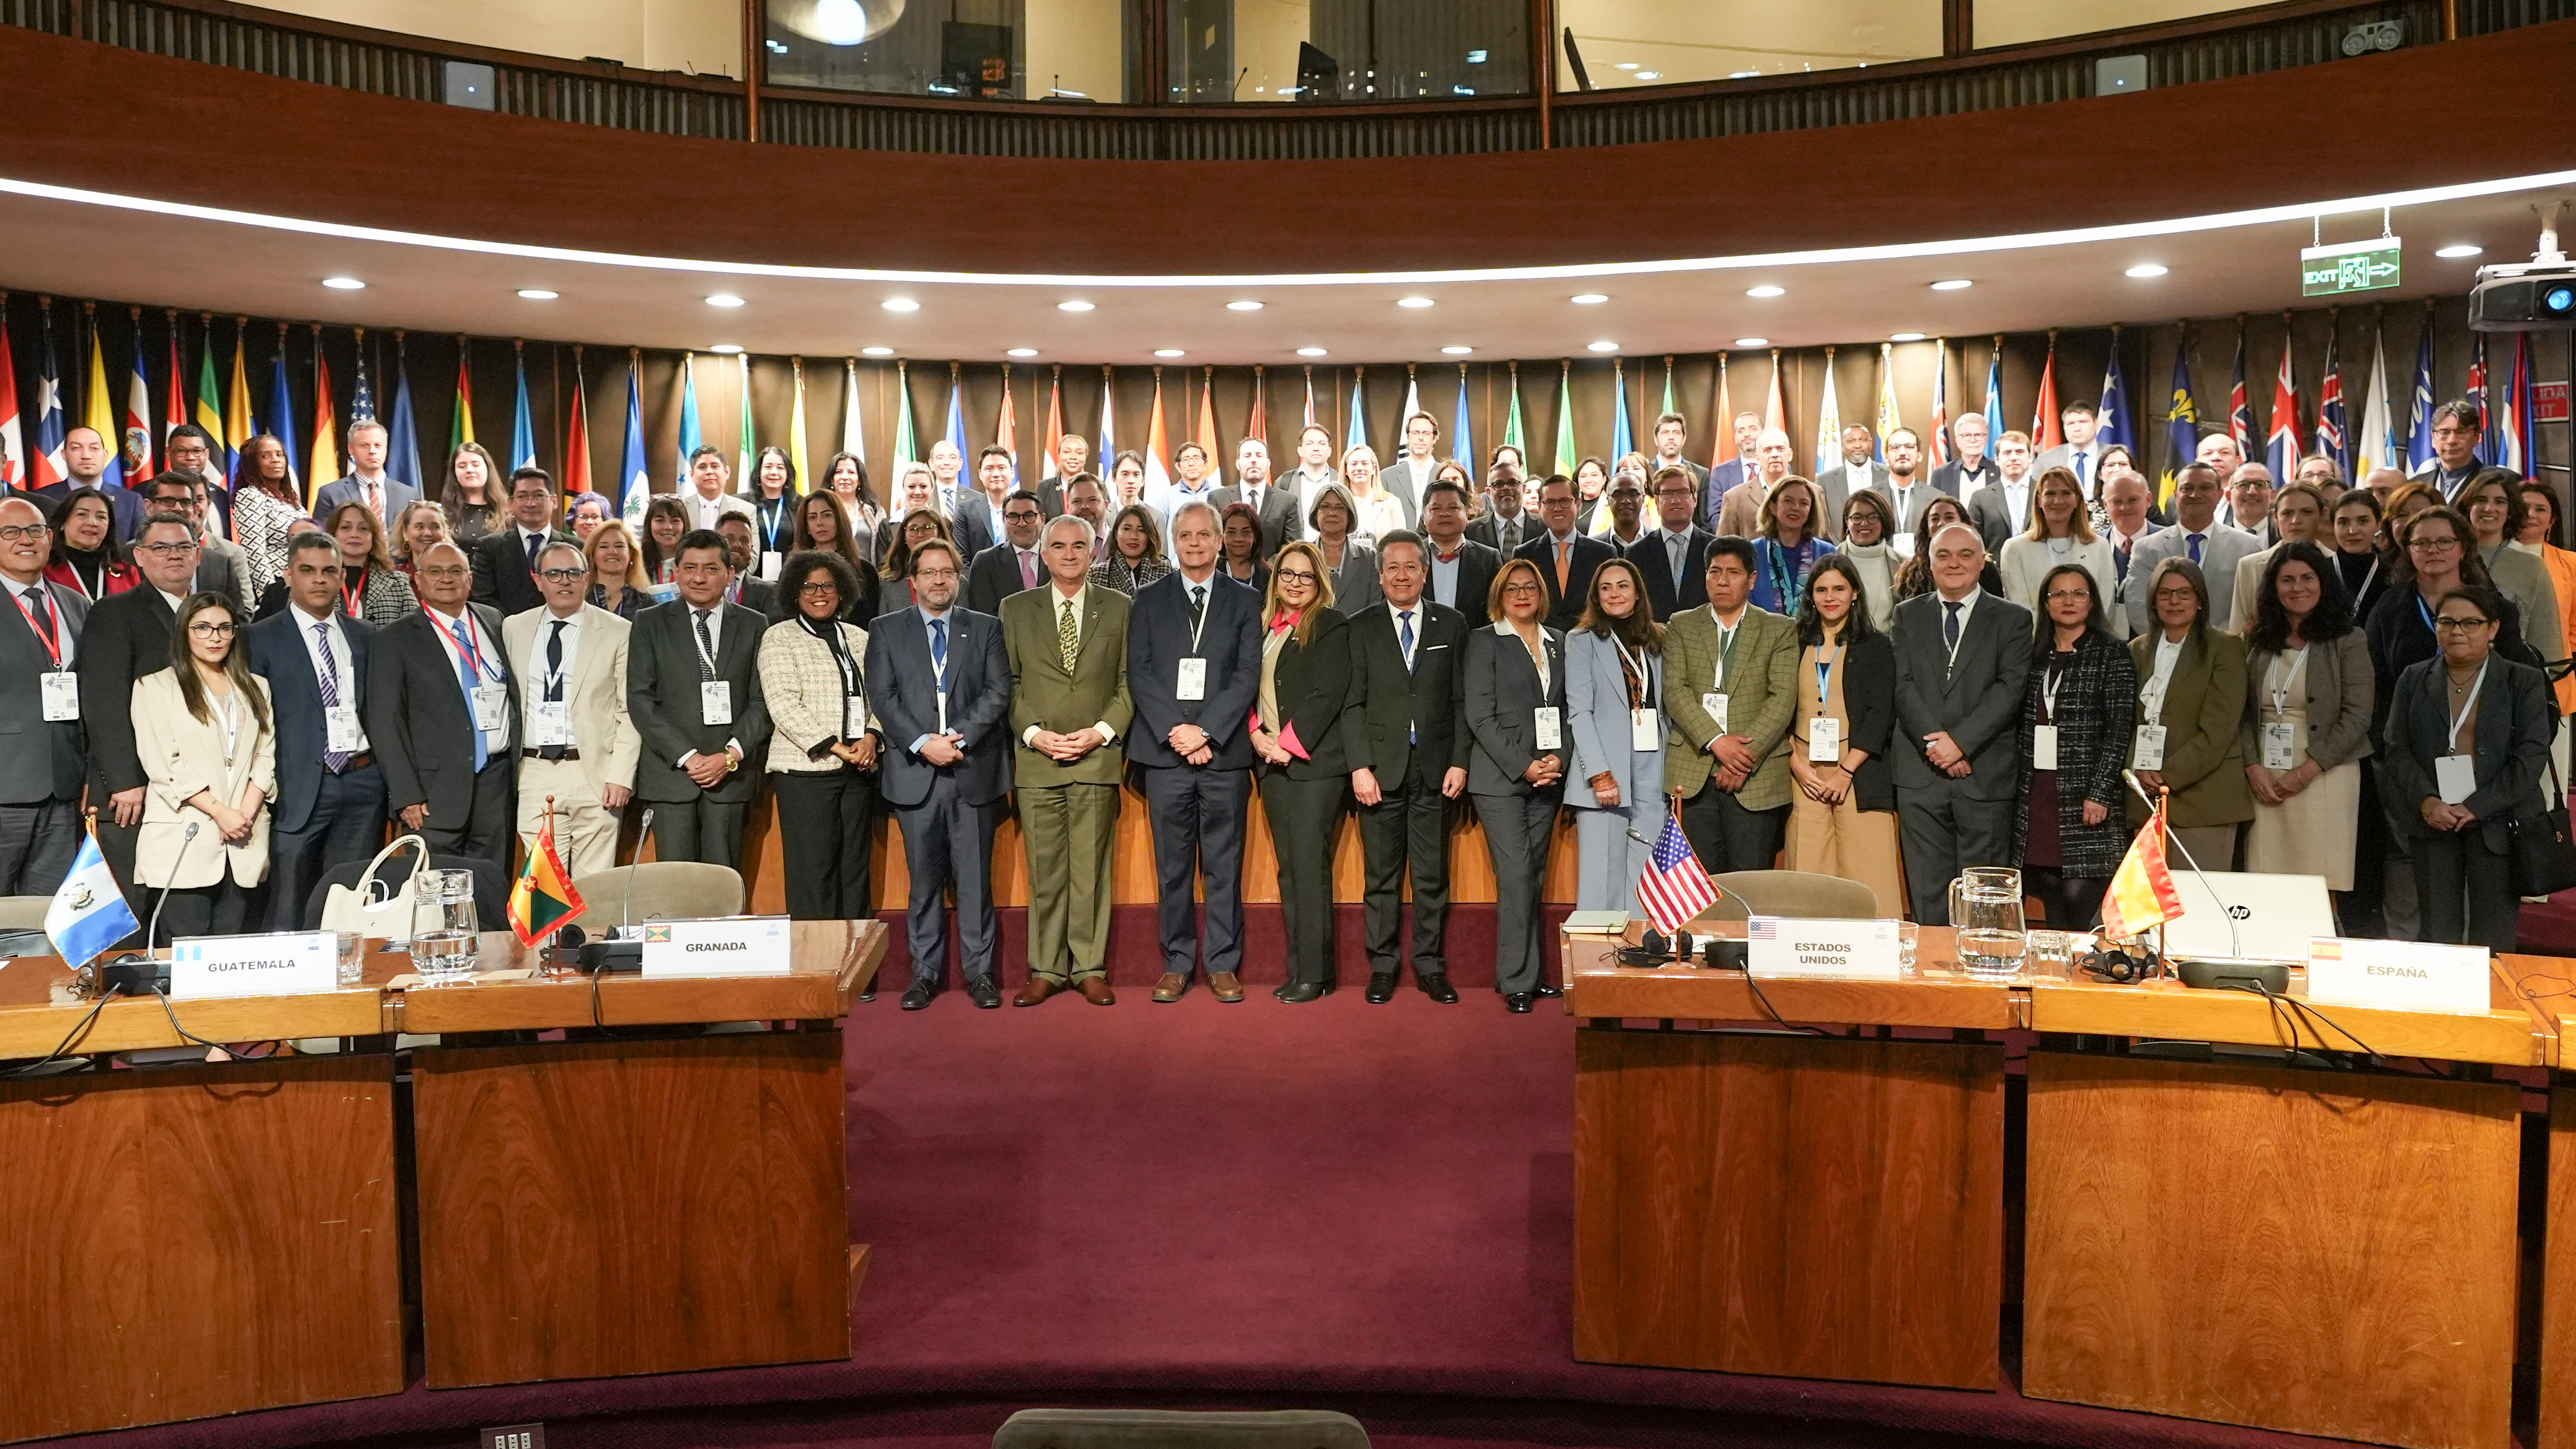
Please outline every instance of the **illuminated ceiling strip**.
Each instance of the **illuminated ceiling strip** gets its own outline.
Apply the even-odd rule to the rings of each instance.
[[[3,194],[358,241],[519,258],[667,271],[827,281],[1058,287],[1266,287],[1486,282],[1593,278],[1959,256],[2206,232],[2484,197],[2576,184],[2576,169],[2336,200],[2231,211],[2184,218],[1976,238],[1719,257],[1536,266],[1371,272],[1252,275],[1129,275],[1009,274],[813,266],[674,258],[472,239],[268,215],[0,177]]]

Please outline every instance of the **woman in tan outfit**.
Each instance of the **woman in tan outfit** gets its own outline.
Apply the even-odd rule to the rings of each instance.
[[[269,862],[269,799],[276,789],[275,740],[267,681],[252,674],[233,601],[222,593],[196,593],[182,601],[169,669],[145,676],[132,686],[131,705],[138,756],[149,782],[136,847],[135,882],[156,894],[168,888],[160,910],[159,939],[240,932],[250,890],[266,878]]]
[[[1805,580],[1797,622],[1800,642],[1797,707],[1790,733],[1789,765],[1796,788],[1792,795],[1786,854],[1789,868],[1852,879],[1872,889],[1882,917],[1902,917],[1906,901],[1892,779],[1886,759],[1895,724],[1896,661],[1892,641],[1872,623],[1872,606],[1854,562],[1837,553],[1819,559]]]

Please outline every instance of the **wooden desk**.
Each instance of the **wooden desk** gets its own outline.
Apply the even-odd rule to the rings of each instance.
[[[399,1393],[405,1384],[391,1056],[389,1050],[84,1072],[0,1083],[0,1301],[0,1442],[131,1427],[282,1406]],[[223,1042],[380,1033],[381,994],[371,987],[308,996],[177,1003],[172,1010],[192,1033]],[[56,959],[20,959],[0,968],[0,1060],[46,1057],[90,1009],[61,995],[70,975]],[[157,1000],[112,1001],[69,1046],[76,1055],[185,1045]]]
[[[797,1030],[697,1034],[667,1030],[621,1038],[593,1033],[591,980],[484,983],[406,990],[397,1005],[403,1031],[450,1033],[451,1041],[412,1053],[426,1383],[435,1388],[846,1358],[849,1352],[850,1253],[839,1019],[882,961],[886,930],[875,922],[796,922],[788,977],[675,980],[614,976],[597,983],[598,1018],[613,1030],[738,1021],[796,1022]],[[531,1031],[572,1027],[571,1041],[456,1042],[452,1034]],[[526,954],[506,932],[482,937],[487,962],[524,965]]]
[[[2515,1319],[2519,1088],[2454,1064],[2455,1077],[2302,1070],[2260,1059],[2177,1060],[2087,1049],[2045,1035],[2028,1062],[2023,1391],[2030,1396],[2426,1449],[2507,1449]],[[2352,1049],[2333,1029],[2293,1022],[2257,997],[2160,983],[2131,987],[2034,980],[2030,1024],[2040,1032],[2189,1040]],[[2448,1063],[2533,1065],[2545,1058],[2550,1032],[2500,974],[2492,1010],[2480,1017],[2328,1007],[2327,1014],[2387,1056],[2417,1056]]]
[[[2000,1042],[1779,1034],[1739,973],[1616,968],[1609,938],[1565,933],[1569,1010],[1588,1021],[1578,1033],[1575,1125],[1574,1353],[1585,1361],[1987,1389],[1997,1388],[2003,1252],[2004,1053]],[[2012,988],[1935,970],[1901,983],[1768,981],[1762,994],[1789,1021],[1990,1031],[2014,1025]],[[1756,1031],[1621,1030],[1619,1017],[1755,1024]],[[1947,959],[1948,932],[1925,930],[1921,947],[1928,964]]]
[[[2576,1449],[2576,1088],[2564,1070],[2552,1070],[2550,1087],[2548,1182],[2546,1188],[2536,1449]],[[2498,971],[2551,1030],[2549,1065],[2555,1069],[2576,1061],[2564,1054],[2564,1037],[2576,1012],[2576,961],[2561,958],[2510,956],[2497,958]]]

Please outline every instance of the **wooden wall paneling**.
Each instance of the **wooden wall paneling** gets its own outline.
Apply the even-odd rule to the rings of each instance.
[[[2023,1392],[2043,1398],[2424,1449],[2506,1449],[2514,1348],[2519,1088],[2511,1085],[2033,1052],[2029,1066]]]
[[[1948,1043],[1809,1039],[1583,1029],[1577,1045],[1574,1354],[1584,1361],[1996,1389],[2001,1285],[2004,1091],[2002,1048]]]
[[[2537,1449],[2576,1449],[2576,1088],[2558,1086],[2550,1093],[2550,1125],[2539,1356]]]
[[[848,1240],[840,1034],[837,1030],[682,1039],[419,1050],[414,1059],[426,1383],[444,1387],[844,1358],[849,1351],[846,1289]]]
[[[394,1174],[391,1058],[376,1053],[247,1061],[0,1084],[0,1222],[0,1299],[0,1442],[115,1429],[295,1404],[400,1393],[405,1383]]]

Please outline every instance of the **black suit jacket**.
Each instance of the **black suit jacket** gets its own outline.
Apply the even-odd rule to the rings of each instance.
[[[1896,658],[1893,640],[1884,632],[1876,632],[1852,645],[1845,656],[1843,688],[1850,725],[1845,746],[1865,751],[1867,757],[1853,776],[1852,792],[1855,803],[1863,811],[1893,811],[1896,807],[1894,780],[1888,756],[1896,724]],[[1804,722],[1792,726],[1793,748],[1804,749]]]
[[[969,567],[964,596],[965,606],[973,611],[998,617],[1002,600],[1025,590],[1017,561],[1017,551],[1005,544],[994,545],[975,555]],[[1042,583],[1048,577],[1041,557],[1037,564],[1037,576]]]
[[[471,601],[492,606],[504,617],[543,605],[543,598],[535,580],[529,570],[518,526],[514,523],[504,530],[478,539],[469,547],[472,576]],[[559,529],[548,530],[549,539],[578,545],[576,537]]]
[[[1284,735],[1290,728],[1307,755],[1284,766],[1262,765],[1263,775],[1279,773],[1294,781],[1337,777],[1348,774],[1343,727],[1354,684],[1347,639],[1349,624],[1339,612],[1324,608],[1316,613],[1307,641],[1301,645],[1292,638],[1280,651],[1275,678],[1275,694],[1284,718],[1276,726]]]
[[[775,584],[746,574],[739,578],[734,603],[761,614],[766,622],[775,622],[785,617]]]
[[[887,803],[900,807],[922,804],[940,773],[952,773],[967,804],[986,805],[999,801],[1010,788],[1013,741],[1008,726],[1013,679],[1000,619],[953,605],[948,614],[948,730],[958,736],[963,760],[940,768],[912,753],[913,742],[940,731],[939,699],[926,619],[912,606],[885,615],[868,627],[866,690],[883,738],[880,791]]]
[[[1305,522],[1294,493],[1282,488],[1274,481],[1264,482],[1259,510],[1261,523],[1258,559],[1266,564],[1284,543],[1305,537]],[[1221,516],[1230,505],[1244,500],[1242,487],[1224,486],[1212,490],[1208,500]]]
[[[381,630],[372,641],[361,719],[386,781],[388,814],[426,802],[431,820],[444,824],[470,820],[473,801],[474,760],[473,721],[450,645],[442,640],[443,626],[425,609]],[[476,621],[487,670],[497,670],[509,692],[507,751],[516,747],[520,688],[501,640],[501,616],[491,605],[467,604]]]
[[[261,621],[249,630],[250,663],[253,671],[269,681],[277,749],[273,826],[280,831],[298,831],[308,825],[319,787],[327,744],[327,722],[312,659],[304,643],[308,620],[290,608]],[[345,702],[357,707],[361,722],[367,719],[372,628],[336,609],[331,614],[333,646],[347,662],[356,681],[357,699]]]
[[[19,605],[0,607],[0,804],[31,805],[78,796],[84,771],[82,721],[44,721],[39,674],[55,671],[54,656]],[[60,645],[71,648],[73,669],[80,667],[80,638],[90,607],[76,591],[51,582],[40,583],[53,612],[53,632]],[[130,703],[118,712],[121,719],[130,715]]]
[[[1943,602],[1937,593],[1923,594],[1896,606],[1892,635],[1896,657],[1896,718],[1901,737],[1893,742],[1895,785],[1911,792],[1948,782],[1969,800],[2010,801],[2018,794],[2022,760],[2018,729],[2032,657],[2032,615],[2018,604],[1989,594],[1976,600],[1969,612],[1954,659],[1946,646]],[[1951,781],[1928,761],[1923,741],[1933,733],[1947,733],[1968,760],[1971,773],[1964,781]]]
[[[170,666],[175,613],[158,590],[148,583],[101,600],[91,607],[83,627],[76,669],[80,679],[92,801],[104,810],[106,795],[143,786],[148,780],[138,760],[132,720],[132,686],[136,680]]]
[[[688,603],[682,598],[640,612],[632,621],[628,657],[628,710],[644,746],[634,789],[643,800],[676,803],[704,797],[717,803],[747,803],[752,798],[771,732],[757,666],[760,640],[772,621],[765,614],[740,604],[722,604],[716,620],[715,674],[729,687],[732,721],[724,725],[702,724],[700,660]],[[703,791],[676,763],[684,754],[722,754],[728,741],[741,744],[742,764],[711,789]]]
[[[1499,531],[1495,517],[1489,511],[1470,521],[1465,534],[1466,539],[1502,553],[1498,543]],[[1545,528],[1534,513],[1525,510],[1517,519],[1521,526],[1523,542],[1545,532]]]
[[[1488,597],[1492,581],[1502,566],[1503,556],[1496,548],[1469,537],[1461,539],[1454,601],[1447,606],[1455,609],[1472,626],[1489,622]],[[1425,597],[1438,602],[1433,580],[1426,574]]]
[[[955,515],[949,520],[952,538],[962,557],[971,559],[995,544],[1000,537],[990,502],[969,478],[960,478]]]
[[[1661,531],[1646,535],[1623,553],[1641,575],[1653,617],[1659,625],[1678,613],[1707,604],[1706,575],[1708,552],[1714,537],[1694,524],[1686,536],[1682,575],[1677,579],[1672,575],[1668,553]]]
[[[1463,711],[1465,642],[1470,626],[1460,612],[1425,598],[1416,605],[1416,650],[1412,669],[1405,668],[1393,608],[1382,604],[1357,612],[1345,632],[1351,659],[1352,682],[1340,735],[1348,769],[1372,769],[1382,789],[1398,788],[1417,767],[1427,786],[1436,790],[1446,769],[1467,765],[1469,736],[1459,722]]]
[[[1561,632],[1572,628],[1588,596],[1591,577],[1600,564],[1619,555],[1611,544],[1578,533],[1573,542],[1566,586],[1561,595],[1556,584],[1554,541],[1542,526],[1515,556],[1532,561],[1540,571],[1550,602],[1545,624]]]
[[[1188,702],[1177,697],[1178,662],[1192,653],[1188,578],[1177,571],[1137,591],[1131,616],[1127,655],[1129,693],[1136,712],[1127,741],[1128,758],[1147,767],[1181,767],[1185,763],[1166,742],[1170,731],[1182,722],[1197,724],[1208,734],[1214,755],[1208,768],[1248,770],[1254,761],[1246,722],[1258,696],[1261,661],[1259,627],[1260,597],[1219,571],[1211,576],[1207,613],[1196,653],[1206,661],[1205,699]]]

